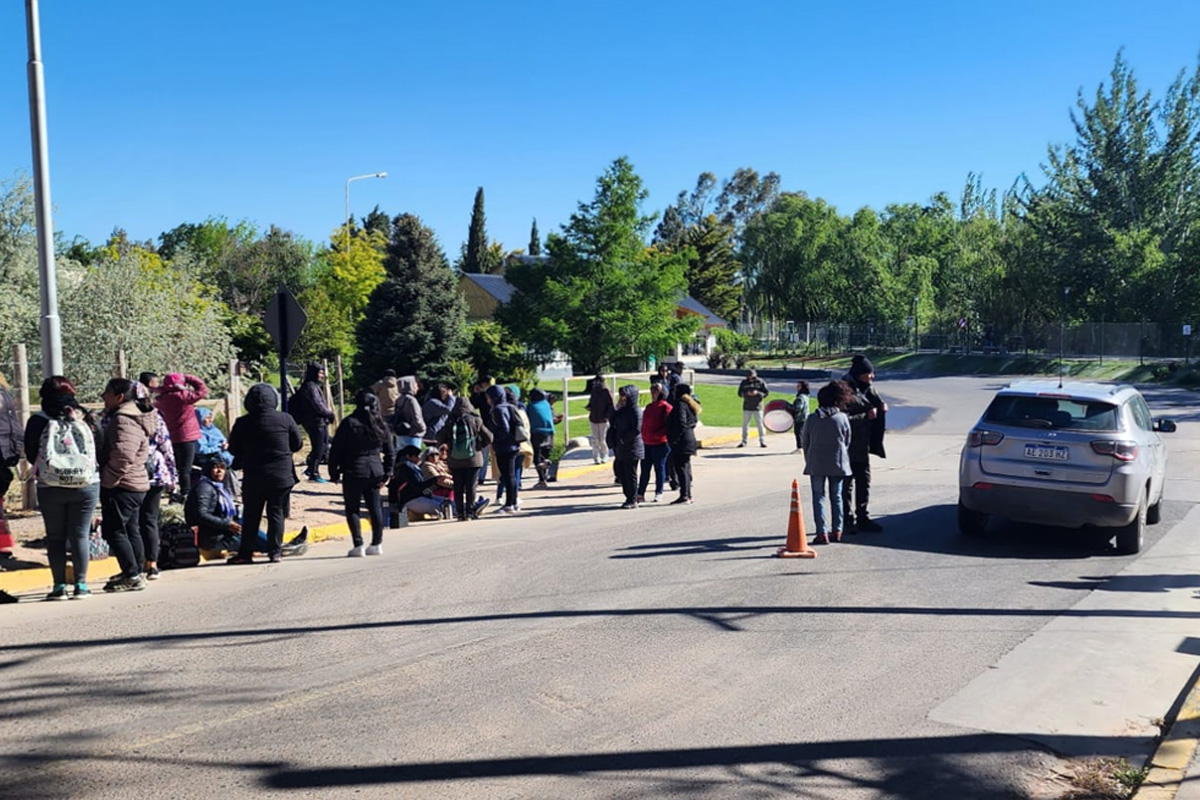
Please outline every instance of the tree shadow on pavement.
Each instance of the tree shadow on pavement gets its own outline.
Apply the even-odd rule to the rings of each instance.
[[[1043,587],[1091,591],[1157,593],[1164,593],[1174,589],[1200,589],[1200,575],[1192,574],[1141,574],[1135,575],[1081,576],[1078,581],[1028,581],[1029,585]]]
[[[778,536],[769,536],[747,537],[743,536],[718,539],[699,540],[636,545],[620,548],[621,552],[609,556],[610,559],[629,559],[684,555],[707,555],[717,553],[758,550],[777,546],[782,539]],[[760,544],[767,541],[771,544]]]

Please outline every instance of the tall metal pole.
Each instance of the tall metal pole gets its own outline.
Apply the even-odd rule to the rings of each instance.
[[[43,377],[63,374],[60,320],[58,310],[47,140],[43,65],[41,59],[40,32],[37,0],[26,0],[26,10],[29,57],[28,68],[32,152],[33,160],[41,308],[40,324]]]

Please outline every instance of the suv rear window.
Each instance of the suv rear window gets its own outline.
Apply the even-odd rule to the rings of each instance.
[[[986,421],[997,424],[1044,429],[1094,431],[1119,431],[1117,406],[1102,401],[1019,395],[1002,395],[994,398],[984,417]]]

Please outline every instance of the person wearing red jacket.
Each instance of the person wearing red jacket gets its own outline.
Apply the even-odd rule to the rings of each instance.
[[[177,373],[170,373],[164,376],[155,404],[163,419],[170,435],[179,478],[179,492],[181,500],[185,500],[191,488],[192,470],[201,433],[195,412],[195,404],[208,397],[208,389],[204,381],[196,376]]]
[[[656,488],[654,502],[659,502],[662,496],[666,477],[666,466],[670,450],[667,437],[667,419],[672,410],[672,405],[665,400],[665,385],[655,381],[651,386],[651,401],[643,411],[642,424],[642,437],[645,447],[645,455],[642,461],[637,499],[638,503],[645,502],[645,494],[648,486],[651,466],[654,468]]]

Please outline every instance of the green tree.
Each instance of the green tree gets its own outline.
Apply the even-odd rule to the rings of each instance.
[[[688,231],[686,240],[688,245],[686,269],[685,273],[690,295],[723,319],[729,321],[736,320],[741,301],[741,287],[738,280],[740,265],[734,255],[731,239],[731,229],[717,220],[716,215],[710,214]]]
[[[4,287],[0,294],[0,360],[6,362],[14,344],[24,343],[32,347],[39,341],[40,300],[34,199],[31,184],[27,177],[19,176],[11,180],[0,181],[0,286]]]
[[[520,340],[503,324],[494,320],[482,320],[470,324],[468,328],[469,342],[467,356],[478,375],[491,375],[500,379],[511,379],[521,370],[535,368],[537,363],[529,355]]]
[[[613,365],[619,359],[667,350],[694,333],[696,321],[677,319],[677,302],[686,289],[683,257],[646,248],[645,239],[655,217],[641,215],[641,204],[648,195],[629,161],[623,157],[616,160],[598,180],[594,200],[581,204],[560,233],[548,236],[549,264],[515,264],[505,273],[515,290],[513,300],[498,311],[500,320],[543,359],[556,349],[566,353],[577,371],[597,370]]]
[[[478,187],[475,197],[471,216],[468,236],[459,268],[462,272],[479,274],[486,272],[484,268],[485,253],[488,242],[486,230],[486,221],[484,205],[484,192],[483,187]]]
[[[426,381],[442,379],[450,375],[449,363],[462,357],[466,350],[466,306],[458,291],[455,276],[433,232],[413,214],[402,214],[393,221],[392,234],[384,264],[386,277],[371,294],[364,317],[357,327],[357,352],[354,372],[364,380],[390,367],[402,374],[417,374]]]
[[[530,256],[541,256],[541,241],[536,218],[534,218],[532,222],[528,252]]]

